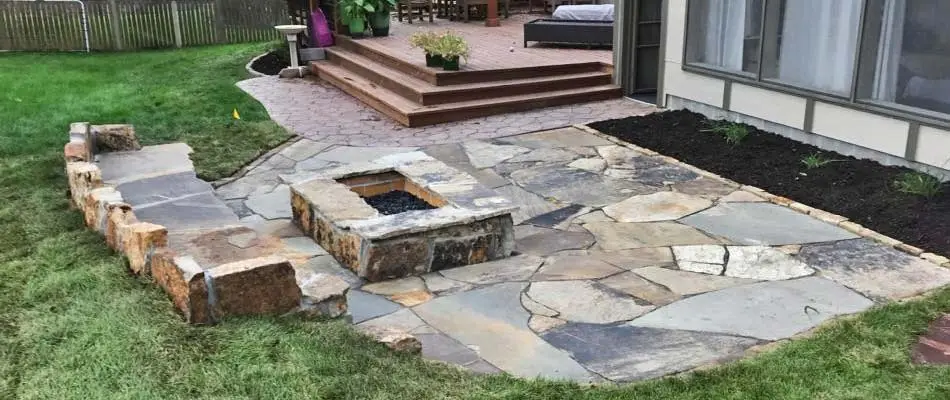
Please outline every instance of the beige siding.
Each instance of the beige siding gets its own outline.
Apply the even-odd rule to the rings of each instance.
[[[683,56],[686,22],[686,0],[668,0],[669,7],[667,15],[666,27],[666,53],[664,57],[665,60],[681,64],[684,62]]]
[[[665,93],[671,94],[699,102],[718,107],[722,107],[722,103],[725,84],[723,80],[687,72],[682,70],[682,66],[678,63],[667,62],[665,67],[664,86]]]
[[[806,103],[806,99],[796,96],[784,94],[765,89],[734,83],[732,89],[730,100],[730,110],[799,129],[804,129],[804,122]]]
[[[818,134],[901,157],[905,155],[909,126],[908,122],[819,102],[815,106],[813,132]]]
[[[939,167],[945,169],[950,169],[950,131],[941,130],[929,127],[920,127],[917,145],[915,161],[917,161]]]

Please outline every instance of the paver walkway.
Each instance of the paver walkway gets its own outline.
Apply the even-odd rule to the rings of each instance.
[[[297,79],[290,80],[273,77],[260,77],[239,82],[238,86],[262,103],[274,121],[289,130],[315,141],[356,146],[421,146],[446,143],[455,143],[476,139],[486,139],[603,120],[644,114],[654,111],[654,107],[646,104],[624,99],[578,104],[484,117],[458,122],[408,129],[338,89],[322,81]]]
[[[859,312],[881,302],[907,297],[950,283],[949,270],[859,237],[839,228],[760,199],[729,184],[708,178],[657,157],[644,155],[572,127],[511,137],[425,146],[420,150],[468,174],[513,200],[521,209],[515,214],[517,255],[506,259],[387,282],[365,284],[327,255],[312,258],[303,269],[338,274],[350,283],[349,315],[358,327],[389,326],[412,332],[423,342],[423,356],[485,373],[504,371],[517,376],[624,382],[656,377],[742,356],[750,347],[794,336],[836,316]],[[415,147],[351,147],[352,141],[333,136],[338,142],[298,141],[216,192],[249,227],[268,232],[292,230],[287,185],[328,167],[419,149]],[[445,133],[459,128],[442,126]]]

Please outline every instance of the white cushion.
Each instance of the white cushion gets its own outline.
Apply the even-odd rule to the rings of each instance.
[[[614,5],[610,4],[605,4],[601,5],[564,5],[557,7],[553,14],[553,19],[572,20],[613,21],[614,11]]]

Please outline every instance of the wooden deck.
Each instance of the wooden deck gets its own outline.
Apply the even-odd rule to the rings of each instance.
[[[521,14],[502,21],[502,27],[485,27],[482,22],[461,23],[438,19],[433,23],[416,21],[412,24],[393,22],[389,37],[354,40],[337,34],[336,46],[327,49],[327,60],[311,63],[316,75],[406,126],[420,126],[553,106],[602,100],[621,97],[621,89],[611,83],[612,70],[612,50],[556,47],[533,44],[523,49],[523,23],[541,17]],[[471,56],[459,71],[444,71],[440,68],[426,68],[423,51],[410,47],[408,37],[418,29],[441,31],[451,30],[465,37],[471,49]]]
[[[451,30],[463,36],[469,44],[472,55],[462,69],[469,71],[490,70],[498,70],[527,67],[550,66],[581,63],[596,62],[612,66],[613,58],[611,49],[591,49],[559,47],[529,43],[529,48],[523,48],[523,24],[534,19],[543,18],[543,15],[514,14],[508,19],[501,19],[502,26],[493,28],[485,27],[483,21],[459,22],[437,19],[433,22],[413,20],[413,24],[393,20],[389,36],[381,38],[368,38],[359,41],[361,45],[413,64],[425,67],[424,57],[421,50],[412,48],[408,42],[408,37],[417,30],[434,30],[438,31]]]

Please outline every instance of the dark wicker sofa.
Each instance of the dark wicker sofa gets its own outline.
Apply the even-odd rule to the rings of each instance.
[[[613,42],[613,21],[605,21],[564,20],[554,19],[537,19],[524,24],[524,48],[530,40],[534,42],[569,44],[581,44],[591,46],[611,46]]]

